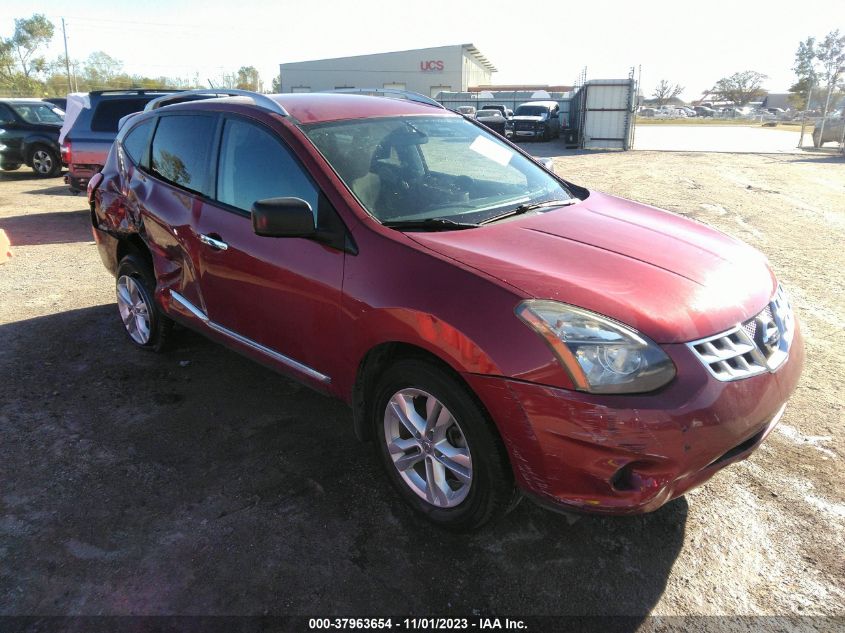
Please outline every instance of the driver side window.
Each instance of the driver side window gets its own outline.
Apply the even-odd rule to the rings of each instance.
[[[241,120],[232,118],[226,120],[220,149],[216,200],[246,212],[250,212],[255,201],[275,197],[294,197],[306,200],[316,215],[318,204],[318,190],[298,162],[286,147],[269,133],[255,125]]]

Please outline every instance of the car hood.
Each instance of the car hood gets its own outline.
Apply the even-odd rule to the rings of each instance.
[[[764,256],[751,247],[703,224],[648,206],[592,191],[586,201],[537,215],[527,215],[470,230],[433,233],[407,233],[417,243],[503,281],[529,297],[556,300],[600,313],[632,326],[659,343],[686,342],[721,332],[759,313],[773,296],[777,283]]]

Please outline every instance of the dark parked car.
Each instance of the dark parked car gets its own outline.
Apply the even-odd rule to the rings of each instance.
[[[538,101],[520,104],[516,109],[512,117],[515,140],[530,138],[546,141],[560,136],[560,107],[558,103],[553,101]]]
[[[502,136],[508,137],[512,135],[511,127],[511,123],[504,117],[500,111],[493,109],[483,109],[476,112],[475,118],[484,125]]]
[[[705,106],[695,106],[693,109],[696,115],[702,117],[714,117],[716,114],[716,110]]]
[[[54,106],[39,99],[0,99],[0,167],[5,171],[16,170],[23,164],[32,168],[36,175],[42,177],[51,177],[60,174],[62,166],[58,141],[63,113]]]
[[[709,479],[716,471],[753,453],[777,424],[802,370],[804,344],[787,295],[760,252],[707,226],[652,207],[586,189],[554,175],[517,147],[420,94],[408,99],[315,93],[211,99],[153,108],[124,124],[102,170],[88,185],[94,231],[103,263],[116,279],[117,308],[129,340],[142,350],[163,350],[178,322],[351,405],[356,436],[374,442],[388,478],[411,507],[440,525],[469,530],[507,511],[521,492],[550,506],[619,514],[651,511]]]
[[[126,115],[143,110],[145,105],[153,99],[174,92],[167,90],[104,90],[83,94],[73,93],[68,95],[67,115],[62,130],[60,142],[63,162],[68,166],[68,172],[65,177],[65,181],[73,191],[84,190],[91,176],[101,168],[117,133],[119,121]]]

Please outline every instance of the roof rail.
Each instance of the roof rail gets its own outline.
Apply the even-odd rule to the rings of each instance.
[[[360,94],[372,96],[383,96],[387,98],[397,98],[404,99],[433,106],[438,108],[445,109],[445,106],[433,99],[418,93],[404,90],[383,88],[336,88],[338,89],[319,91],[320,92],[354,94]]]
[[[146,104],[144,111],[150,111],[167,105],[173,102],[177,103],[183,101],[206,98],[216,98],[222,96],[242,96],[251,98],[257,106],[285,117],[289,116],[288,112],[276,101],[266,95],[246,90],[210,88],[206,89],[184,90],[154,99]]]
[[[180,89],[168,88],[126,88],[124,89],[112,89],[94,90],[89,92],[90,95],[117,94],[135,94],[142,95],[152,93],[172,93],[177,91]]]

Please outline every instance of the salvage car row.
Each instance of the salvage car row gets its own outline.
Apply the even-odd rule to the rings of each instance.
[[[517,105],[515,112],[503,105],[486,104],[477,110],[472,106],[460,106],[456,108],[457,112],[466,116],[471,116],[500,135],[512,140],[539,140],[546,141],[560,137],[561,131],[567,124],[562,115],[559,103],[555,101],[532,101]]]

